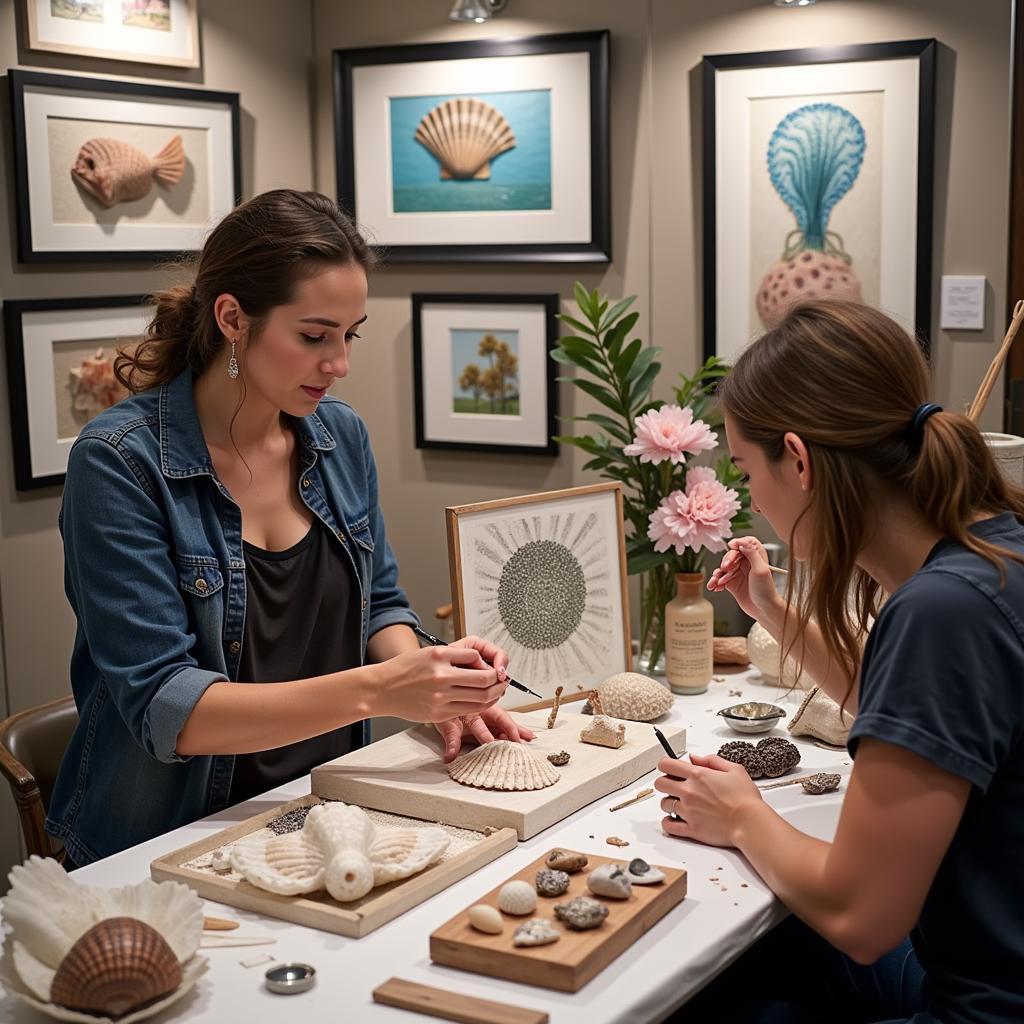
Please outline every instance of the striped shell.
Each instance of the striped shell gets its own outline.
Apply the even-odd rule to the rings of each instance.
[[[387,830],[375,840],[370,849],[370,857],[373,867],[374,885],[378,886],[407,877],[420,871],[439,860],[450,844],[450,836],[441,829],[429,827]]]
[[[153,927],[134,918],[116,917],[99,922],[74,943],[58,967],[51,989],[51,1002],[74,1009],[115,1018],[171,993],[182,982],[182,968],[172,949]]]
[[[413,137],[441,161],[441,178],[487,180],[490,176],[490,160],[516,146],[515,136],[501,112],[484,101],[467,97],[445,100],[423,117]]]
[[[520,743],[504,740],[498,740],[481,746],[460,756],[447,767],[451,778],[464,785],[480,788],[513,791],[538,790],[553,785],[561,776],[546,759],[536,755]]]
[[[597,687],[603,707],[607,715],[614,718],[645,722],[658,718],[672,707],[674,698],[670,690],[649,677],[638,673],[624,672],[609,677]]]

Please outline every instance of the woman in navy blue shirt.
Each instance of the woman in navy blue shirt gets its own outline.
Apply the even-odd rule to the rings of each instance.
[[[735,539],[708,587],[729,592],[790,651],[825,691],[857,715],[848,744],[855,760],[833,843],[813,839],[793,828],[767,805],[743,768],[718,757],[694,754],[686,761],[663,759],[657,787],[665,796],[663,829],[670,835],[739,849],[809,931],[768,936],[761,944],[778,955],[764,975],[804,993],[803,1016],[794,1015],[763,1019],[1003,1022],[1024,1020],[1024,875],[1024,526],[1024,491],[1003,479],[975,424],[928,401],[929,373],[921,351],[899,326],[877,310],[851,303],[819,302],[799,306],[743,354],[720,390],[731,457],[747,478],[752,501],[806,569],[803,593],[776,594],[762,546],[753,538]],[[728,1019],[759,1019],[736,1002],[736,986],[722,1007]],[[772,957],[762,950],[746,961],[745,988]],[[872,617],[876,619],[862,652],[860,639]],[[700,1008],[714,1018],[714,1001],[707,997]]]

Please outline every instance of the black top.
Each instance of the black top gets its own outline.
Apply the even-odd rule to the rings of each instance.
[[[998,568],[959,545],[943,540],[933,549],[925,563],[885,604],[869,637],[863,660],[859,711],[848,742],[854,755],[859,738],[869,736],[907,749],[952,774],[970,781],[972,787],[964,814],[925,901],[912,941],[926,974],[930,1012],[947,1024],[1024,1021],[1024,736],[1024,565],[1007,560],[1005,586],[1001,587]],[[1024,555],[1024,529],[1009,512],[972,526],[974,535]]]
[[[238,678],[247,682],[279,682],[318,676],[360,665],[361,611],[358,584],[348,558],[328,536],[326,529],[317,520],[303,539],[286,551],[270,552],[244,542],[246,569],[246,611]],[[229,801],[237,803],[308,773],[311,768],[345,754],[356,746],[353,726],[346,727],[279,748],[236,756]]]

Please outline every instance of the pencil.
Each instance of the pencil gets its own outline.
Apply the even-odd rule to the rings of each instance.
[[[664,735],[657,726],[653,726],[657,738],[669,757],[677,760],[678,756],[673,749]]]

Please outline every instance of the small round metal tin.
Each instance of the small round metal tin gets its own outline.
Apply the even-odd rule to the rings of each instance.
[[[274,965],[265,972],[265,985],[269,991],[279,994],[292,994],[308,990],[314,985],[316,973],[315,968],[308,964],[293,962]]]
[[[771,730],[777,720],[785,717],[786,713],[783,709],[773,704],[754,701],[749,701],[721,709],[717,712],[734,731],[745,733],[757,733]]]

